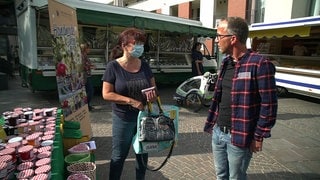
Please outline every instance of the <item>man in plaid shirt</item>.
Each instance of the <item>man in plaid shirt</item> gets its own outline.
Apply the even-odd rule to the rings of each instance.
[[[212,134],[212,145],[216,174],[218,180],[223,179],[234,179],[243,180],[247,179],[246,172],[249,165],[252,154],[262,150],[263,139],[271,136],[270,131],[275,124],[277,112],[277,97],[275,79],[275,67],[268,59],[247,49],[246,42],[249,32],[247,23],[241,18],[237,17],[230,17],[221,20],[217,29],[217,35],[216,40],[220,52],[227,55],[222,62],[218,78],[215,89],[215,92],[204,129],[204,131]]]

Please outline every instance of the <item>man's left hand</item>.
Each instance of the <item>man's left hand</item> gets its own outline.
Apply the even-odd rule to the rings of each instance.
[[[257,153],[256,152],[262,151],[263,142],[258,142],[260,141],[253,140],[250,147],[251,152]]]

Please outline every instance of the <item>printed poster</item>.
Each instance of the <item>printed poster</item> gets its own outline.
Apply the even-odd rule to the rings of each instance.
[[[56,76],[59,99],[64,115],[66,121],[77,121],[81,122],[81,128],[83,135],[91,137],[92,133],[86,94],[84,81],[80,47],[79,42],[78,26],[77,21],[76,10],[54,0],[48,0],[48,4],[50,24],[51,33],[53,36],[53,48],[54,58],[56,65]]]

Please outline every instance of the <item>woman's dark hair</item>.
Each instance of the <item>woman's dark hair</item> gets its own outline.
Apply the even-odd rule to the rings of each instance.
[[[193,51],[195,51],[197,47],[197,46],[202,45],[200,42],[197,42],[193,45],[192,50]]]
[[[144,44],[146,41],[146,36],[145,32],[139,29],[135,28],[127,28],[119,35],[118,44],[121,45],[121,44],[126,45],[130,43],[141,42]]]
[[[116,45],[111,51],[109,58],[109,60],[113,60],[118,58],[122,56],[123,55],[123,51],[120,45]]]

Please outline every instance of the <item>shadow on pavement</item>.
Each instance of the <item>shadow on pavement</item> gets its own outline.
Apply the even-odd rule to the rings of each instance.
[[[294,98],[299,99],[301,100],[315,103],[320,104],[320,99],[318,98],[311,97],[298,94],[290,93],[289,93],[285,96],[279,97],[279,99],[283,99]]]
[[[109,174],[109,165],[111,153],[111,145],[112,137],[93,137],[97,145],[97,149],[95,152],[97,171],[97,180],[102,180],[107,179],[107,178]],[[125,162],[122,174],[122,178],[121,179],[125,180],[134,179],[135,173],[135,156],[133,152],[133,149],[130,149],[129,154]],[[160,170],[156,172],[147,172],[147,176],[146,174],[147,179],[164,179],[162,180],[169,179],[164,177]],[[154,159],[151,153],[150,156],[150,161],[151,161],[155,160]],[[165,156],[167,152],[164,152],[163,157],[164,155]],[[159,161],[164,159],[164,157],[162,158]],[[162,156],[160,155],[157,153],[158,156]]]
[[[248,179],[257,180],[294,180],[313,180],[320,179],[320,175],[318,174],[308,174],[302,173],[302,174],[286,172],[273,172],[275,173],[270,173],[248,174]]]
[[[299,119],[312,118],[316,117],[320,117],[320,115],[307,114],[293,113],[286,113],[282,114],[278,113],[277,116],[277,120],[286,120]]]

